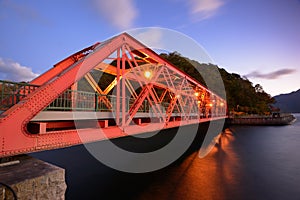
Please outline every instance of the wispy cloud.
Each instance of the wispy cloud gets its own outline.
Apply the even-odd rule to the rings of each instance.
[[[217,11],[225,4],[224,0],[189,0],[189,3],[191,8],[191,12],[195,19],[199,21],[202,20],[210,18],[217,14]]]
[[[137,29],[130,31],[129,32],[129,33],[148,47],[151,48],[155,48],[159,49],[163,48],[163,44],[162,40],[163,34],[159,28],[155,28],[155,27],[153,28]]]
[[[38,76],[39,74],[34,73],[31,68],[24,66],[12,60],[4,59],[0,57],[0,79],[4,80],[17,81],[29,81]]]
[[[271,79],[277,79],[282,76],[291,74],[296,72],[296,70],[294,69],[279,69],[281,70],[277,70],[269,73],[262,73],[258,71],[254,71],[246,75],[244,75],[248,78],[254,78]]]
[[[133,0],[94,0],[97,9],[100,15],[110,22],[116,27],[121,30],[126,29],[132,27],[134,20],[136,17],[138,13]]]

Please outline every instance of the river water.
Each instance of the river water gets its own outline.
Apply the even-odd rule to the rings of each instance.
[[[300,199],[300,114],[296,114],[297,120],[294,124],[286,126],[233,126],[225,130],[221,137],[219,142],[206,157],[200,159],[196,151],[191,151],[181,159],[171,166],[155,172],[140,174],[133,174],[116,171],[98,162],[81,145],[63,149],[31,154],[33,156],[57,165],[66,169],[66,179],[68,187],[66,194],[66,199],[170,199],[214,199],[219,200],[230,199],[268,199],[272,200],[291,199]]]

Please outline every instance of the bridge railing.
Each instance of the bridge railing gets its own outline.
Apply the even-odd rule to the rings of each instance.
[[[30,93],[34,91],[35,89],[39,87],[40,86],[34,85],[32,85],[24,82],[19,83],[8,81],[6,81],[0,80],[0,111],[4,111],[16,104]]]
[[[116,96],[112,95],[102,95],[98,93],[71,90],[67,90],[52,102],[45,110],[48,111],[54,110],[58,111],[69,111],[73,110],[80,111],[88,111],[107,112],[114,111],[116,107]],[[149,103],[146,99],[143,103],[143,106],[139,107],[139,112],[149,112],[150,107]],[[127,112],[135,100],[134,98],[126,97],[125,105]],[[110,106],[109,107],[105,100],[106,98],[109,102]],[[121,100],[122,102],[122,97]]]
[[[111,112],[116,110],[116,95],[102,95],[98,93],[71,90],[67,90],[52,102],[45,110],[48,111],[54,110],[57,111],[86,111],[107,112]],[[144,100],[138,111],[138,112],[149,113],[154,113],[149,103],[155,104],[154,100],[150,102],[148,100]],[[135,98],[125,97],[125,106],[127,112],[135,102]],[[178,109],[174,109],[173,113],[178,113],[183,111],[186,112],[190,109],[189,105],[184,105],[178,112]],[[169,102],[161,102],[160,105],[164,113],[169,106]],[[104,99],[106,98],[111,106],[110,108]],[[197,113],[197,109],[194,109],[193,112],[195,114]],[[120,98],[120,102],[122,102],[122,98]]]
[[[87,111],[96,109],[95,100],[96,96],[94,93],[81,91],[77,91],[67,90],[52,102],[45,110],[57,110],[61,111],[78,110],[87,110]]]

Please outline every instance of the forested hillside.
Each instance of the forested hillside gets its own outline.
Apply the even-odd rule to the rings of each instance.
[[[182,56],[176,52],[166,54],[161,54],[161,56],[179,68],[184,71],[204,85],[206,85],[202,76],[205,76],[205,79],[208,84],[206,84],[213,87],[208,88],[212,90],[217,94],[222,97],[226,96],[229,111],[234,111],[247,113],[252,114],[265,114],[270,112],[270,105],[275,102],[273,98],[263,90],[262,86],[258,84],[255,85],[246,78],[234,73],[229,73],[224,69],[212,64],[202,64],[196,61],[186,58]],[[219,71],[224,83],[225,89],[220,86],[217,81],[216,73],[214,73],[216,70]],[[199,70],[201,73],[200,75]]]

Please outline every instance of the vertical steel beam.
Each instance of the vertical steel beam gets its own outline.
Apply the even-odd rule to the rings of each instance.
[[[126,68],[126,53],[125,46],[123,43],[122,48],[122,71],[121,69],[122,77],[121,83],[122,89],[121,88],[122,92],[122,126],[123,128],[126,124],[126,93],[125,81],[127,78],[126,76],[125,78]]]
[[[71,97],[72,109],[76,108],[77,106],[77,93],[73,91],[77,91],[78,89],[78,82],[75,82],[71,87],[72,92],[71,93]]]
[[[121,78],[120,71],[120,66],[121,62],[120,57],[120,48],[118,48],[117,51],[117,87],[116,104],[116,123],[119,127],[120,123],[120,79],[121,81],[120,76]]]

